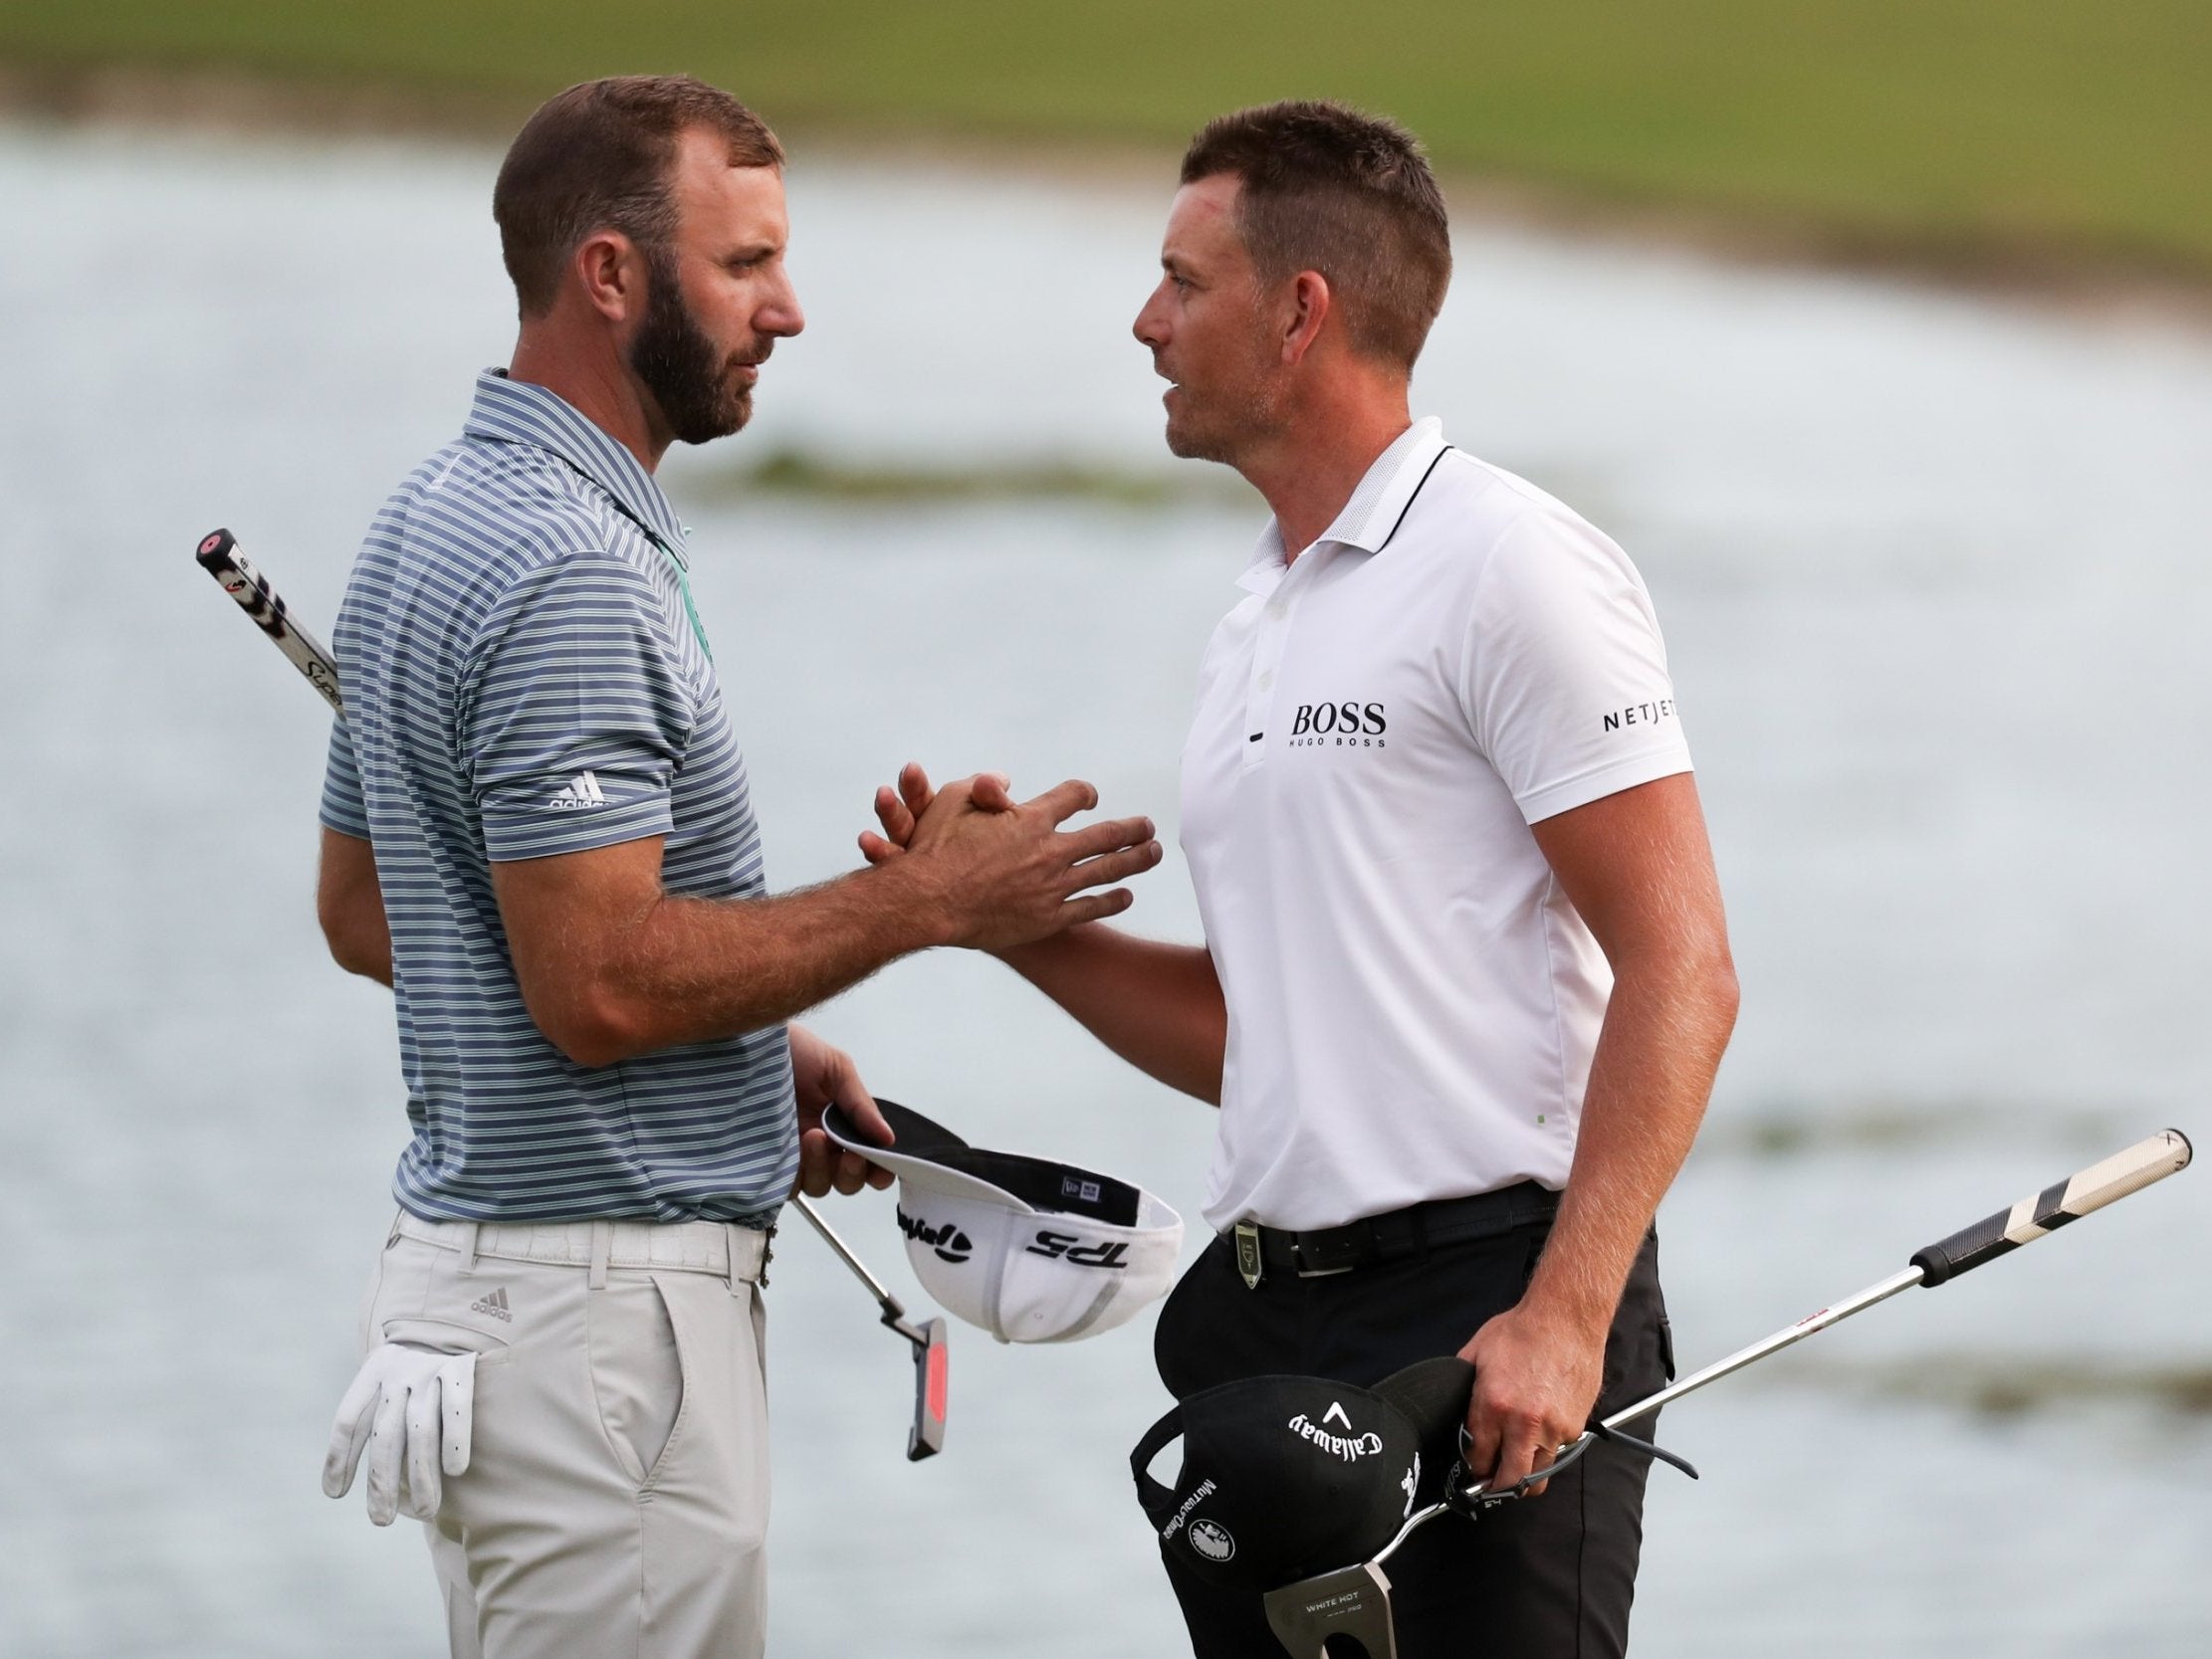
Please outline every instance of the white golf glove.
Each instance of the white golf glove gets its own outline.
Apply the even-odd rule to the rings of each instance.
[[[386,1343],[370,1350],[338,1407],[323,1472],[323,1489],[333,1500],[346,1495],[365,1448],[367,1455],[366,1505],[370,1521],[388,1527],[400,1512],[420,1521],[435,1518],[442,1496],[442,1475],[459,1476],[470,1462],[475,1353],[440,1351],[405,1343]]]

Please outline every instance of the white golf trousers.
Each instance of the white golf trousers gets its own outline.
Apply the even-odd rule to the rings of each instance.
[[[763,1306],[758,1286],[767,1236],[723,1223],[586,1222],[536,1226],[425,1222],[403,1213],[394,1224],[371,1283],[362,1345],[396,1341],[477,1353],[472,1459],[465,1474],[446,1480],[438,1517],[427,1526],[455,1659],[754,1659],[763,1652],[769,1484]]]

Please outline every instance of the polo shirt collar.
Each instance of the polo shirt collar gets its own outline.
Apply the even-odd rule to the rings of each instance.
[[[1410,426],[1374,462],[1328,528],[1319,536],[1302,558],[1329,544],[1353,547],[1372,553],[1379,552],[1395,530],[1413,497],[1446,446],[1438,417],[1426,417]],[[1261,534],[1239,586],[1261,594],[1272,592],[1289,568],[1278,522],[1271,518]]]
[[[671,553],[682,554],[685,531],[663,492],[627,448],[553,391],[539,384],[514,380],[502,369],[492,367],[478,376],[473,404],[463,431],[469,436],[499,442],[528,444],[548,451],[583,475],[613,499],[617,506]]]

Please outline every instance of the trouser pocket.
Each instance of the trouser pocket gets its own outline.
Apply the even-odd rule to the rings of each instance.
[[[1608,1337],[1598,1412],[1603,1416],[1659,1390],[1674,1375],[1671,1337],[1658,1275],[1656,1234],[1647,1234],[1629,1275]]]
[[[648,1485],[674,1439],[683,1413],[686,1389],[681,1344],[658,1282],[647,1276],[615,1275],[587,1296],[585,1313],[590,1378],[601,1426],[625,1474],[638,1486]]]
[[[356,1347],[364,1354],[381,1340],[375,1317],[384,1279],[385,1263],[391,1247],[388,1243],[384,1251],[380,1251],[370,1274],[356,1318]]]
[[[411,1238],[397,1237],[387,1244],[379,1264],[365,1324],[366,1347],[381,1343],[405,1343],[445,1352],[475,1352],[481,1365],[506,1361],[521,1320],[529,1318],[533,1310],[520,1285],[509,1285],[514,1274],[465,1275],[459,1254]]]

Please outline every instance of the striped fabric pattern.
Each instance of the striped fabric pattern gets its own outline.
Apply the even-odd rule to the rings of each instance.
[[[391,933],[401,1063],[413,1136],[398,1164],[393,1191],[405,1210],[427,1219],[527,1221],[623,1218],[768,1222],[797,1168],[790,1063],[784,1027],[667,1050],[595,1070],[570,1063],[538,1029],[523,1004],[491,884],[491,863],[578,852],[663,835],[665,890],[696,898],[757,898],[767,890],[746,768],[683,584],[683,531],[663,494],[630,453],[553,392],[492,370],[480,377],[464,435],[408,477],[377,515],[353,567],[332,644],[346,691],[346,718],[333,729],[321,815],[327,827],[371,841]]]

